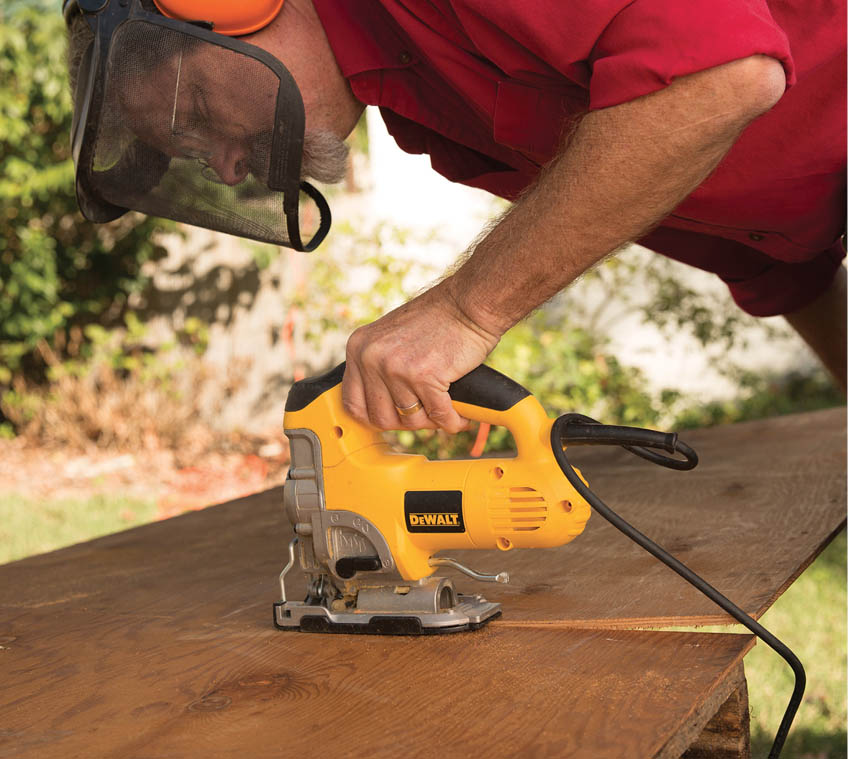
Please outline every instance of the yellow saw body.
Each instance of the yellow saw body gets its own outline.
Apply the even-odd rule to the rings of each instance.
[[[569,542],[582,532],[591,512],[588,504],[563,476],[550,450],[551,420],[535,397],[510,379],[484,365],[452,385],[450,391],[456,411],[466,418],[508,428],[516,443],[515,457],[438,460],[392,450],[379,431],[356,420],[344,410],[341,395],[343,364],[325,375],[295,384],[287,402],[284,424],[291,446],[292,462],[283,500],[295,532],[288,572],[298,549],[301,567],[310,580],[310,595],[304,603],[284,601],[274,606],[278,628],[336,631],[360,627],[356,632],[411,632],[394,629],[394,622],[403,617],[415,632],[444,632],[478,626],[473,621],[439,625],[435,617],[451,615],[445,604],[460,605],[463,598],[492,608],[490,617],[498,615],[500,606],[475,597],[458,596],[449,579],[432,577],[437,567],[447,564],[480,579],[504,581],[505,575],[485,576],[434,554],[451,549],[500,549],[555,547]]]

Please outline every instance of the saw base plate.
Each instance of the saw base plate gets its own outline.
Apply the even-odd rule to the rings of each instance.
[[[454,608],[440,612],[427,612],[387,613],[354,611],[334,612],[323,606],[307,604],[303,602],[275,602],[274,607],[274,625],[281,630],[292,630],[305,632],[387,635],[435,635],[477,630],[502,614],[500,604],[489,602],[479,596],[467,596],[459,595]]]

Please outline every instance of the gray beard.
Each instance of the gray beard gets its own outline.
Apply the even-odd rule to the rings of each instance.
[[[303,178],[310,178],[326,184],[334,184],[343,180],[346,173],[349,148],[341,139],[331,132],[323,131],[314,131],[305,133],[301,174]]]

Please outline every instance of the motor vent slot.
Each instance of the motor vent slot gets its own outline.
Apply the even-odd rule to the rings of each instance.
[[[496,534],[530,532],[539,529],[546,523],[548,507],[544,496],[533,487],[521,486],[492,488],[489,497],[489,517],[492,529]]]

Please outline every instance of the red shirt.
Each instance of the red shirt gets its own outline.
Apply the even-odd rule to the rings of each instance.
[[[836,0],[576,0],[567,4],[553,0],[314,0],[335,55],[358,100],[379,107],[388,129],[403,151],[429,154],[433,168],[450,180],[485,189],[511,200],[536,179],[541,166],[553,156],[568,122],[586,111],[613,106],[663,88],[674,78],[755,54],[769,55],[783,63],[789,88],[778,105],[748,127],[713,174],[641,242],[650,248],[723,277],[740,306],[754,315],[787,314],[815,298],[827,287],[844,254],[840,241],[845,221],[845,8]]]

